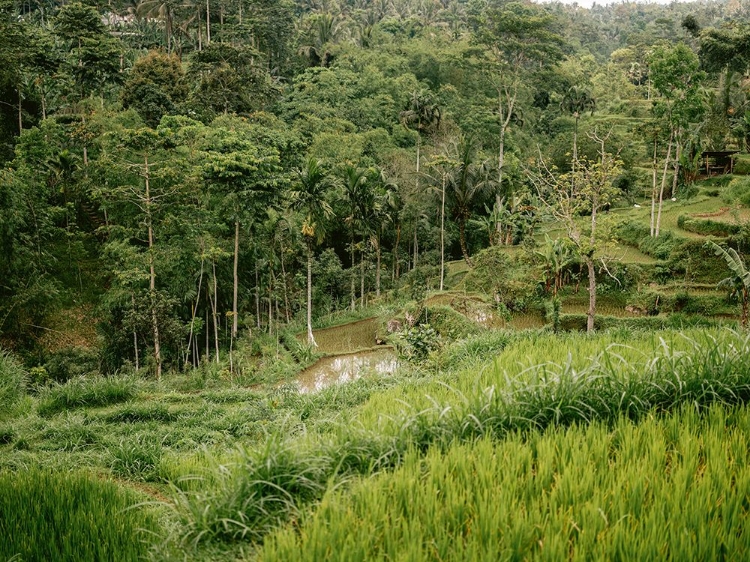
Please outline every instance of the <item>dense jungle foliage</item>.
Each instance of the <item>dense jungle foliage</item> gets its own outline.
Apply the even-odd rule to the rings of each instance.
[[[698,2],[661,5],[628,3],[592,7],[485,0],[276,1],[53,3],[3,1],[0,10],[1,171],[0,184],[0,341],[60,381],[70,377],[69,370],[177,369],[226,355],[239,335],[314,322],[334,310],[364,306],[381,295],[444,288],[444,262],[461,258],[471,267],[483,248],[524,247],[511,268],[525,269],[526,287],[503,287],[485,278],[481,287],[510,308],[529,296],[549,294],[581,280],[595,293],[595,276],[623,278],[606,245],[623,238],[666,263],[661,278],[684,274],[685,264],[661,238],[662,201],[694,194],[703,150],[746,150],[748,139],[748,6],[741,2]],[[608,220],[595,220],[607,209],[645,199],[653,210],[645,232],[616,235]],[[726,231],[683,219],[684,229],[709,228],[702,234],[733,235],[732,244],[741,251],[745,240],[741,226]],[[748,195],[746,183],[734,181],[732,203]],[[545,241],[538,233],[552,222],[553,236]]]
[[[750,226],[750,4],[748,0],[592,5],[495,0],[24,0],[0,0],[0,560],[439,560],[745,559],[748,552],[750,397]]]

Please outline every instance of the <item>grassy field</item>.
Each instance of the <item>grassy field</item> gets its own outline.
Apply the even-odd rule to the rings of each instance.
[[[750,552],[750,531],[746,492],[750,483],[747,443],[750,438],[750,411],[713,406],[704,417],[688,406],[667,417],[650,416],[637,425],[623,418],[611,426],[602,423],[530,434],[513,433],[500,443],[488,438],[429,452],[424,456],[410,449],[397,471],[353,483],[348,489],[328,492],[315,509],[308,512],[293,526],[273,533],[264,543],[257,559],[265,561],[368,560],[638,560],[655,559],[692,560],[746,559]]]
[[[747,559],[748,551],[746,488],[750,485],[746,442],[750,436],[750,338],[744,333],[715,327],[687,328],[736,319],[737,306],[707,278],[663,273],[672,254],[656,257],[619,242],[616,258],[644,273],[625,294],[613,283],[598,296],[599,334],[576,333],[585,318],[589,296],[568,286],[560,293],[564,333],[553,334],[535,271],[527,292],[507,309],[490,295],[467,292],[463,279],[470,270],[463,260],[448,263],[446,292],[429,294],[422,302],[382,299],[368,308],[317,319],[317,351],[307,347],[298,329],[289,327],[278,342],[266,334],[237,345],[233,365],[209,364],[187,373],[170,373],[158,382],[129,372],[106,378],[83,366],[65,385],[40,379],[7,354],[0,354],[0,536],[13,537],[0,547],[0,559],[100,560],[117,551],[117,560],[367,560]],[[396,359],[392,350],[372,351],[388,320],[424,312],[437,330],[420,360]],[[718,221],[748,213],[728,211],[720,192],[664,203],[663,229],[674,234],[673,246],[706,238],[677,226],[681,215]],[[648,226],[648,207],[612,209],[616,218]],[[309,369],[301,374],[312,392],[300,393],[299,373],[322,355],[325,365],[340,365],[328,374]],[[529,248],[513,247],[504,252],[512,258],[525,255]],[[86,332],[80,339],[89,346],[94,334]],[[374,354],[368,364],[355,352]],[[340,383],[326,388],[321,376]],[[62,535],[59,542],[39,538]]]
[[[154,560],[313,559],[330,549],[330,556],[384,559],[388,553],[405,552],[417,559],[440,557],[457,560],[510,555],[553,559],[562,552],[575,552],[575,557],[612,556],[623,548],[636,557],[653,552],[652,524],[664,529],[662,501],[682,492],[687,477],[707,483],[685,500],[692,506],[718,505],[714,510],[681,518],[659,548],[677,556],[690,547],[713,557],[717,548],[737,549],[744,539],[745,514],[727,500],[747,477],[743,460],[686,462],[687,452],[709,446],[712,455],[735,455],[735,441],[744,442],[748,419],[743,405],[750,397],[750,341],[746,335],[726,330],[645,332],[622,329],[593,336],[493,330],[444,344],[419,367],[402,366],[396,374],[377,374],[305,396],[291,386],[246,388],[219,372],[167,377],[159,383],[133,378],[89,377],[39,390],[24,386],[22,369],[6,357],[3,362],[3,416],[0,422],[0,486],[11,510],[36,501],[39,513],[14,530],[9,557],[41,543],[38,534],[58,532],[37,522],[49,519],[44,510],[63,512],[70,503],[122,506],[112,511],[125,517],[70,518],[76,532],[116,544],[135,527],[155,531],[130,545],[121,559],[148,557]],[[628,435],[628,459],[650,454],[635,447],[653,443],[655,457],[641,467],[608,453],[608,471],[599,470],[614,441]],[[684,427],[677,443],[697,441],[659,457],[658,439],[673,426]],[[666,466],[642,501],[627,486]],[[60,560],[101,559],[71,543],[53,557]],[[683,543],[678,540],[685,527],[704,533]],[[537,458],[546,471],[529,470],[528,458]],[[43,492],[50,487],[71,492],[72,496]],[[514,507],[524,504],[523,517],[516,519]],[[715,465],[726,465],[724,472],[706,472]],[[42,494],[50,503],[39,503],[33,494]],[[0,524],[8,528],[9,515],[0,516]],[[526,479],[512,478],[526,469]],[[509,499],[499,507],[496,497]]]

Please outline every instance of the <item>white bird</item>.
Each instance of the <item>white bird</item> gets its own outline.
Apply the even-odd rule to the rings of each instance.
[[[637,204],[634,204],[634,208],[641,208],[641,205]]]

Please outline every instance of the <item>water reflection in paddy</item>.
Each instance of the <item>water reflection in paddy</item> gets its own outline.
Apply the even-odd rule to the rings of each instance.
[[[301,393],[318,392],[331,385],[351,382],[369,373],[386,374],[393,374],[398,367],[398,361],[394,350],[390,348],[384,348],[375,350],[323,358],[310,367],[304,370],[296,379],[296,383]]]

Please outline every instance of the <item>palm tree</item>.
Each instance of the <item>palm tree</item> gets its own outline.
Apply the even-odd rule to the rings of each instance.
[[[147,18],[159,19],[164,20],[166,48],[168,53],[172,53],[172,47],[174,31],[174,24],[175,12],[178,6],[175,0],[142,0],[139,4],[137,10],[137,15]]]
[[[578,125],[581,115],[586,111],[590,109],[592,116],[596,106],[596,102],[589,92],[577,86],[573,86],[566,92],[560,105],[562,111],[572,114],[575,121],[573,143],[573,170],[578,160],[577,145],[578,129]]]
[[[308,31],[307,44],[299,46],[299,53],[309,58],[311,65],[327,67],[332,62],[333,58],[329,50],[330,45],[336,43],[341,36],[343,30],[341,23],[337,17],[328,13],[316,14],[311,17],[312,23]]]
[[[744,261],[735,249],[731,248],[724,248],[712,241],[708,241],[706,245],[714,250],[715,255],[723,258],[731,271],[732,275],[720,281],[718,286],[722,288],[728,288],[732,295],[737,295],[741,300],[742,309],[741,324],[744,330],[748,325],[748,315],[750,306],[750,270],[748,270]]]
[[[453,216],[458,221],[460,244],[464,259],[469,267],[473,266],[467,250],[465,229],[467,221],[470,219],[473,207],[478,198],[484,194],[492,185],[488,161],[476,162],[476,150],[473,140],[469,138],[461,141],[458,147],[458,153],[457,164],[448,177],[448,197]]]
[[[333,215],[333,211],[325,198],[326,193],[331,184],[327,172],[323,169],[321,161],[311,157],[304,164],[302,168],[297,169],[297,181],[291,192],[291,207],[302,212],[304,216],[301,232],[306,242],[307,250],[307,332],[309,345],[317,346],[312,331],[311,313],[312,301],[312,265],[314,244],[321,241],[325,232],[324,221]]]
[[[419,186],[420,160],[421,136],[435,130],[439,126],[441,119],[441,111],[431,95],[423,90],[419,90],[411,93],[407,109],[400,113],[400,117],[402,124],[408,129],[416,131],[417,135],[416,180],[417,191]]]
[[[388,179],[384,170],[379,169],[376,176],[377,188],[373,209],[373,219],[376,226],[376,231],[373,242],[376,252],[376,277],[375,281],[376,289],[376,296],[380,296],[381,283],[382,235],[384,227],[390,222],[395,223],[394,217],[392,212],[396,207],[395,202],[398,186],[392,181]]]
[[[370,215],[366,209],[369,190],[367,185],[368,171],[349,164],[344,168],[344,192],[347,203],[347,215],[344,220],[350,231],[350,251],[352,272],[354,267],[355,239],[355,233],[359,229],[364,240],[367,224],[367,220]],[[354,275],[351,275],[351,309],[354,310],[356,302]],[[362,256],[364,256],[364,243],[362,249]]]

